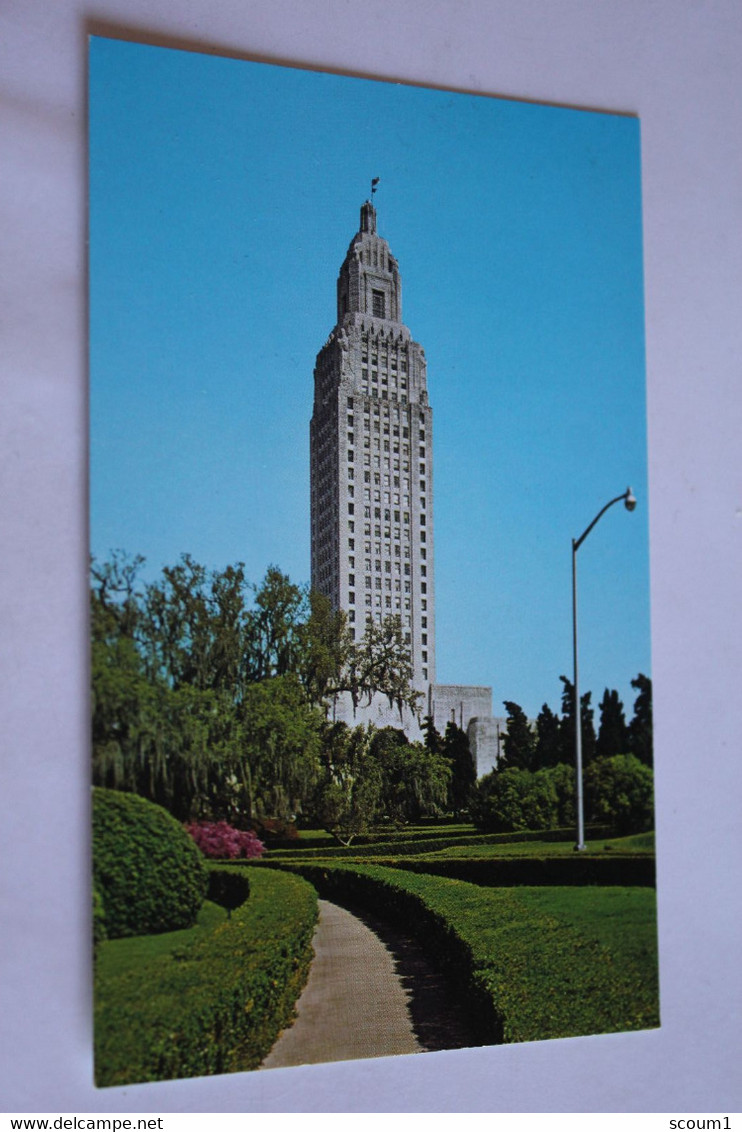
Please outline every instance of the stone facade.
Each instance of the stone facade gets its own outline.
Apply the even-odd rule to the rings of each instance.
[[[499,756],[501,738],[506,729],[506,720],[492,716],[492,688],[487,686],[445,685],[432,685],[429,691],[429,712],[439,733],[444,734],[447,724],[451,721],[467,733],[470,748],[479,778],[496,767]]]
[[[432,411],[428,398],[425,354],[402,321],[402,290],[398,264],[385,240],[378,235],[375,206],[367,200],[361,207],[360,226],[349,247],[337,280],[337,322],[315,360],[314,401],[310,432],[311,528],[311,587],[329,597],[334,608],[345,609],[353,639],[362,638],[367,621],[381,622],[387,615],[399,615],[413,665],[413,687],[420,692],[420,714],[400,713],[380,697],[354,713],[347,697],[340,697],[334,706],[335,717],[349,723],[366,722],[403,727],[412,738],[417,738],[435,686],[435,612],[433,511]],[[461,687],[457,720],[466,731],[472,719],[491,719],[491,689]],[[476,742],[483,751],[489,741],[487,727],[478,725]]]

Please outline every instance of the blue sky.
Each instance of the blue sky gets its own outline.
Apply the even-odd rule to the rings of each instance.
[[[648,540],[639,138],[638,120],[356,79],[93,38],[90,52],[91,550],[102,558],[114,547],[145,555],[150,577],[187,551],[210,568],[241,561],[256,582],[274,562],[298,582],[309,581],[309,441],[314,359],[335,322],[335,281],[373,176],[378,176],[378,226],[401,265],[404,320],[426,351],[434,426],[437,679],[442,683],[492,684],[495,715],[510,698],[534,716],[544,701],[559,709],[561,673],[571,674],[571,545],[606,501],[632,485],[640,504],[632,515],[618,505],[606,514],[579,551],[581,684],[597,704],[605,686],[618,689],[631,715],[631,677],[650,670]]]

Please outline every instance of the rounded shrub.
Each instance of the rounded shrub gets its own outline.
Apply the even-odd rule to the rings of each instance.
[[[100,788],[93,788],[93,863],[94,887],[99,891],[105,911],[105,928],[109,938],[158,933],[192,926],[203,901],[207,884],[207,871],[203,857],[180,823],[161,807],[136,795]]]
[[[616,755],[611,757],[595,759],[588,767],[585,774],[585,804],[589,820],[609,824],[619,835],[651,829],[653,825],[653,771],[633,755]]]
[[[541,771],[533,772],[518,768],[506,768],[502,770],[494,770],[482,778],[476,787],[470,808],[472,819],[477,828],[487,831],[504,832],[553,828],[558,824],[559,802],[556,787],[547,774]]]

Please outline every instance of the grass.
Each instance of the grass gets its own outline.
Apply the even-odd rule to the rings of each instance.
[[[407,855],[424,858],[494,858],[502,856],[570,856],[574,850],[574,831],[567,829],[556,831],[481,834],[469,827],[470,832],[461,832],[463,826],[446,825],[439,827],[407,827],[401,835],[379,832],[374,840],[356,839],[347,847],[342,847],[330,839],[318,846],[314,830],[304,843],[299,842],[292,848],[284,847],[268,850],[267,859],[271,861],[290,861],[298,857],[309,860],[392,858]],[[587,842],[587,853],[609,853],[652,854],[654,847],[654,833],[648,833],[618,838],[595,837]]]
[[[425,852],[418,855],[431,858],[447,858],[451,857],[482,858],[521,856],[539,857],[546,856],[568,856],[574,854],[574,847],[572,841],[532,841],[523,842],[484,844],[476,844],[468,843]],[[618,853],[643,854],[654,852],[654,834],[642,834],[619,838],[604,839],[587,842],[586,852],[591,853],[614,852]]]
[[[262,862],[245,862],[222,871],[249,878],[251,896],[229,919],[221,906],[206,901],[193,928],[158,935],[106,941],[98,948],[96,970],[96,1077],[98,1084],[125,1084],[257,1067],[287,1021],[308,969],[315,895],[286,869],[301,874],[332,901],[366,904],[386,918],[398,918],[445,965],[481,1024],[482,1042],[514,1042],[645,1028],[659,1025],[655,897],[652,887],[634,887],[634,866],[652,865],[654,834],[592,839],[583,862],[629,869],[630,886],[619,887],[623,874],[606,886],[562,884],[568,859],[578,860],[570,830],[517,834],[482,834],[466,823],[451,821],[377,830],[342,850],[325,830],[302,830],[294,848],[269,851]],[[539,865],[535,858],[561,858],[548,865],[551,884],[532,886]],[[501,874],[515,869],[527,883],[507,887]]]
[[[294,1005],[305,981],[312,955],[311,939],[317,912],[316,893],[306,882],[295,876],[255,870],[250,876],[250,897],[227,919],[222,908],[207,905],[197,925],[190,929],[154,936],[107,941],[100,944],[95,977],[95,1083],[105,1086],[235,1071],[258,1067],[283,1027],[290,1023]],[[246,879],[243,870],[232,870],[242,880]]]
[[[124,975],[131,971],[137,971],[148,964],[160,959],[171,959],[176,955],[182,955],[191,944],[205,940],[214,929],[227,918],[227,910],[212,902],[206,900],[199,913],[196,924],[191,928],[153,935],[129,937],[106,941],[100,945],[96,962],[97,977],[104,981]]]

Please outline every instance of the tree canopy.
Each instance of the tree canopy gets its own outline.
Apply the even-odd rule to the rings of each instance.
[[[334,611],[326,597],[295,584],[274,565],[257,586],[247,581],[242,563],[211,572],[186,555],[151,582],[142,581],[143,558],[116,553],[106,563],[93,562],[91,592],[94,780],[97,784],[137,793],[158,802],[182,820],[208,819],[235,821],[271,816],[286,820],[310,806],[322,777],[325,716],[336,697],[346,692],[356,708],[380,693],[399,708],[416,707],[418,695],[411,687],[412,667],[399,617],[368,624],[361,640],[353,641],[343,612]],[[345,770],[335,778],[348,784]]]

